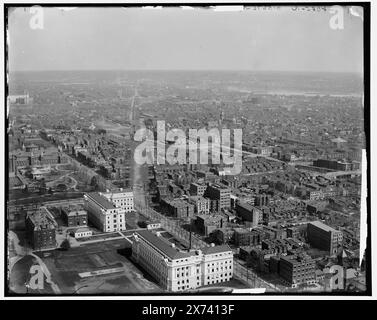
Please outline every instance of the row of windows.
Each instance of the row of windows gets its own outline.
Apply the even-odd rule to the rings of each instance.
[[[179,271],[184,270],[188,270],[189,268],[189,266],[184,266],[186,267],[177,267],[176,270]]]
[[[149,250],[144,250],[146,249],[142,250],[141,251],[142,256],[145,256],[148,261],[154,265],[156,264],[156,260],[158,259],[154,253]],[[159,270],[159,275],[160,273],[163,277],[162,278],[168,277],[167,276],[167,269],[165,268],[162,269],[164,270]],[[156,270],[158,270],[157,268]]]
[[[189,289],[189,285],[184,285],[186,286],[178,286],[177,288],[178,290],[182,290]]]
[[[219,283],[227,281],[230,281],[230,278],[226,278],[222,279],[219,279],[207,281],[206,285],[207,284],[212,284]]]
[[[177,283],[178,285],[182,283],[182,284],[187,283],[189,283],[189,279],[185,279],[187,280],[184,279],[182,280],[178,280]],[[198,278],[197,280],[199,280]]]
[[[186,273],[183,272],[179,274],[178,272],[176,275],[176,276],[178,279],[181,275],[182,277],[187,276],[185,277],[189,276],[189,274],[187,271]]]
[[[219,278],[227,277],[228,275],[228,273],[224,273],[226,274],[222,274],[218,275],[221,277]],[[213,274],[212,276],[207,276],[207,280],[214,279],[214,278]],[[233,273],[229,272],[229,276],[231,276],[232,274]]]
[[[223,263],[228,264],[228,263],[231,264],[231,261],[230,260],[226,260],[224,261],[216,262],[216,265],[223,265]],[[208,267],[213,266],[215,266],[215,263],[208,263],[206,266]]]
[[[228,266],[224,266],[226,267],[214,268],[211,269],[207,268],[207,273],[214,272],[222,271],[225,270],[223,269],[228,270]],[[232,268],[232,266],[229,266],[229,270],[233,269]]]

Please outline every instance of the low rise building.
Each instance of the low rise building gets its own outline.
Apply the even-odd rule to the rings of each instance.
[[[86,210],[85,210],[80,206],[69,206],[61,208],[61,210],[62,218],[68,227],[86,226],[87,225],[88,215]]]
[[[79,228],[74,231],[73,230],[73,234],[75,238],[83,238],[92,236],[92,231],[90,229],[86,228]]]

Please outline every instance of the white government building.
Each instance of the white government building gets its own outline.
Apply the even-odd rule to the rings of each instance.
[[[133,199],[133,192],[120,190],[115,192],[95,192],[84,194],[84,206],[88,213],[89,220],[99,229],[104,232],[110,232],[126,230],[126,213],[134,210]]]
[[[131,190],[126,190],[120,189],[120,191],[101,193],[99,193],[109,200],[117,207],[123,208],[126,212],[130,212],[134,211],[134,200],[133,191]]]
[[[214,246],[203,248],[200,250],[193,250],[186,252],[180,250],[158,233],[153,233],[147,230],[136,231],[133,237],[132,252],[132,257],[139,264],[158,281],[162,288],[169,291],[182,291],[197,288],[201,286],[228,281],[233,277],[233,253],[231,249],[228,245]]]

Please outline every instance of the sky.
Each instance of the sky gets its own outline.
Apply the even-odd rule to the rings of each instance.
[[[330,26],[331,13],[295,10],[291,6],[273,10],[247,10],[232,12],[222,12],[206,9],[185,10],[178,8],[164,8],[160,10],[152,10],[137,8],[95,8],[88,7],[74,9],[69,11],[56,8],[43,8],[43,29],[34,29],[30,27],[30,20],[36,15],[31,13],[29,8],[17,8],[8,15],[8,62],[10,71],[87,70],[244,70],[339,72],[363,72],[363,24],[362,19],[345,11],[343,29],[333,30]]]

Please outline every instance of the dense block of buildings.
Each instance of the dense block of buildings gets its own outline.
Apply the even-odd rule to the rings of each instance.
[[[230,280],[233,275],[233,253],[229,246],[225,245],[219,246],[213,246],[199,250],[194,250],[187,252],[180,251],[174,245],[159,235],[146,230],[135,232],[132,247],[132,258],[145,269],[148,273],[154,277],[163,289],[174,292],[194,289],[204,285],[219,283]]]
[[[57,225],[51,213],[45,207],[41,207],[38,211],[28,214],[26,218],[25,224],[26,234],[27,238],[31,245],[33,249],[38,250],[52,248],[56,248],[56,227]]]
[[[332,255],[337,254],[342,244],[343,239],[343,235],[342,231],[336,230],[331,227],[326,225],[319,221],[314,221],[307,224],[307,232],[308,242],[314,247],[323,250],[328,251]]]
[[[125,211],[122,207],[117,207],[106,197],[101,193],[95,192],[84,194],[84,208],[88,211],[89,219],[97,228],[104,232],[110,232],[126,230],[126,222]]]
[[[161,204],[167,211],[168,214],[174,217],[178,218],[185,219],[193,217],[194,213],[194,205],[185,201],[181,199],[167,200],[169,199],[162,199]]]

